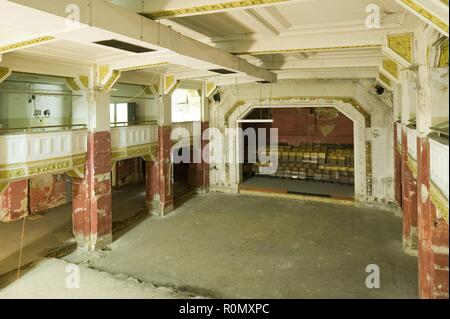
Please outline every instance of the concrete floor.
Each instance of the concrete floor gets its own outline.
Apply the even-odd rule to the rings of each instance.
[[[74,241],[72,230],[72,207],[70,203],[40,214],[28,217],[25,223],[24,247],[21,265],[25,265],[39,259],[60,248],[64,245],[73,245]],[[113,190],[113,228],[119,227],[139,212],[145,210],[145,189],[143,184],[138,184],[134,185],[129,185],[117,190]],[[2,285],[2,276],[18,268],[21,235],[23,222],[17,221],[9,224],[0,223],[0,288]]]
[[[194,295],[219,298],[417,298],[417,259],[403,253],[401,243],[401,219],[386,211],[283,199],[272,199],[242,195],[209,194],[191,199],[166,218],[149,217],[113,243],[111,249],[86,261],[86,257],[77,253],[67,256],[66,261],[78,263],[85,261],[91,269],[114,274],[125,274],[151,285],[169,287],[177,291],[186,291]],[[370,264],[379,265],[381,273],[381,288],[372,290],[365,288],[366,268]]]
[[[346,185],[335,183],[327,183],[312,181],[307,181],[290,179],[265,177],[253,177],[243,182],[240,186],[241,189],[256,190],[266,190],[283,191],[289,193],[293,193],[309,195],[326,195],[331,197],[350,198],[354,198],[354,185]]]
[[[196,296],[219,298],[417,298],[417,259],[404,254],[401,247],[401,219],[386,211],[295,200],[266,198],[242,195],[209,194],[194,197],[183,204],[172,214],[164,218],[149,217],[137,224],[114,233],[114,242],[110,250],[88,255],[78,252],[64,257],[64,261],[81,265],[87,274],[82,289],[75,293],[64,288],[61,282],[64,278],[63,266],[54,261],[40,263],[28,272],[17,282],[9,286],[0,294],[0,298],[14,296],[27,298],[34,295],[41,298],[60,296],[85,298],[92,297],[92,284],[103,286],[95,291],[97,297],[129,298],[138,296],[153,298]],[[70,224],[70,215],[62,208],[46,213],[42,218],[27,222],[26,246],[29,251],[45,242],[61,243],[69,236],[64,231]],[[131,216],[143,208],[144,198],[142,186],[137,185],[124,188],[113,195],[114,219]],[[377,264],[381,271],[381,288],[373,290],[365,288],[366,268],[370,264]],[[17,256],[6,253],[3,247],[16,247],[19,239],[8,237],[8,244],[1,240],[2,266],[6,260],[17,262]],[[45,224],[53,232],[46,239],[31,231],[34,223]],[[45,289],[36,290],[36,283],[45,279]],[[122,291],[110,292],[115,287],[127,287]],[[154,287],[166,287],[163,294]],[[5,225],[1,225],[0,234],[4,235]],[[140,285],[130,285],[129,278]],[[65,235],[58,240],[58,236],[62,231]],[[17,237],[20,226],[9,224],[17,228]],[[61,216],[50,218],[59,212]],[[58,268],[62,274],[55,274]]]

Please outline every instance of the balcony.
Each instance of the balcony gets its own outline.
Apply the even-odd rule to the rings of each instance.
[[[84,173],[85,160],[87,149],[87,131],[85,125],[74,125],[72,126],[47,126],[26,128],[4,129],[0,129],[0,182],[4,182],[32,177],[42,174],[68,172],[81,177]]]
[[[158,144],[158,125],[154,122],[137,122],[133,123],[112,123],[111,132],[111,136],[112,156],[113,162],[136,157],[153,158],[154,159]]]

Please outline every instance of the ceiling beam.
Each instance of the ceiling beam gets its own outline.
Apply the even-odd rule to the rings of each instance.
[[[144,6],[140,9],[138,4],[134,4],[132,9],[137,10],[149,18],[156,20],[206,14],[253,8],[293,2],[311,1],[309,0],[238,0],[185,0],[181,1],[169,0],[144,0]],[[113,3],[126,6],[131,0],[112,0]]]
[[[215,68],[223,68],[260,80],[276,82],[276,74],[251,64],[238,57],[183,35],[166,26],[159,23],[142,17],[126,9],[118,7],[104,0],[63,0],[53,1],[31,0],[12,0],[6,2],[6,10],[0,13],[0,21],[3,14],[8,15],[8,6],[23,16],[16,16],[18,30],[23,27],[22,21],[24,17],[33,17],[32,21],[26,21],[31,32],[40,25],[47,24],[51,26],[50,34],[56,38],[68,38],[73,41],[91,44],[98,41],[114,39],[157,51],[143,54],[129,54],[135,59],[128,59],[137,65],[146,65],[154,55],[165,51],[169,54],[176,54],[180,56],[178,64],[188,66],[201,64]],[[75,27],[68,27],[67,13],[66,9],[75,6],[79,7],[80,15],[80,24]],[[132,67],[132,64],[125,67]]]
[[[443,34],[448,37],[449,35],[449,12],[448,1],[440,0],[397,0],[395,1],[414,15],[437,30]]]

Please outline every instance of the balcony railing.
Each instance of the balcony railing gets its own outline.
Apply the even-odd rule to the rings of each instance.
[[[74,126],[54,126],[23,128],[5,129],[0,130],[0,181],[6,181],[25,178],[42,174],[69,171],[75,170],[79,173],[84,170],[85,159],[87,150],[87,132],[84,125],[76,125]]]
[[[432,181],[441,191],[448,200],[449,194],[449,145],[444,144],[434,140],[430,138],[430,177]]]
[[[137,123],[113,123],[111,130],[111,136],[112,156],[114,161],[130,158],[151,156],[155,150],[158,143],[158,125],[154,122],[141,122]]]

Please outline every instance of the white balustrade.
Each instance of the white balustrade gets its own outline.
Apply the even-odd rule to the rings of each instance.
[[[416,130],[411,128],[406,128],[407,134],[407,140],[408,152],[411,157],[415,160],[417,160],[417,139]]]
[[[61,131],[37,133],[27,133],[4,135],[0,135],[0,166],[5,167],[9,165],[29,163],[69,157],[82,154],[87,152],[87,130],[76,130],[72,131],[68,131]]]
[[[433,183],[440,189],[447,199],[449,195],[449,146],[438,142],[434,140],[430,139],[430,177]]]
[[[111,143],[113,149],[123,148],[127,148],[140,145],[158,143],[158,125],[136,125],[138,126],[115,127],[111,129]]]

